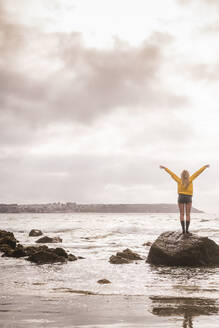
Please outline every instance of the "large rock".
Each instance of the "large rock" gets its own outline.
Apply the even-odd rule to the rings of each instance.
[[[169,231],[161,234],[157,239],[151,246],[146,262],[157,265],[176,266],[219,266],[219,246],[212,240],[207,237],[203,237],[193,234],[184,234],[177,232]]]

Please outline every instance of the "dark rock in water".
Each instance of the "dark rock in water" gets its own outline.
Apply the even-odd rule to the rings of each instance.
[[[29,256],[36,253],[40,251],[47,251],[49,249],[48,246],[44,245],[42,246],[30,246],[24,247],[25,251],[27,255],[28,256]]]
[[[78,259],[75,255],[71,254],[69,254],[68,257],[68,261],[76,261]]]
[[[4,257],[13,257],[17,258],[24,257],[27,255],[25,251],[23,246],[20,244],[18,244],[15,249],[10,249],[12,248],[6,249],[5,250],[3,256]]]
[[[144,246],[151,246],[152,244],[152,242],[147,242],[142,245]]]
[[[53,252],[48,250],[46,251],[40,251],[33,254],[28,257],[27,260],[33,262],[37,264],[48,264],[53,263],[62,262],[62,263],[66,261],[66,260],[63,256],[59,256]]]
[[[51,237],[46,236],[42,237],[36,241],[34,242],[39,243],[61,243],[62,241],[63,240],[59,237]]]
[[[111,282],[107,279],[101,279],[97,281],[97,283],[102,284],[110,284]]]
[[[32,229],[29,234],[29,236],[30,236],[34,237],[43,235],[42,231],[37,229]]]
[[[109,260],[110,263],[115,264],[127,264],[132,262],[132,261],[119,256],[112,255]]]
[[[122,252],[117,252],[116,256],[117,256],[130,260],[143,260],[140,256],[140,255],[134,252],[127,248],[128,249],[126,249]]]
[[[16,241],[14,239],[10,239],[12,238],[6,236],[6,237],[1,238],[0,241],[0,245],[7,245],[13,249],[15,249],[16,245]]]
[[[18,242],[14,236],[14,234],[10,232],[4,230],[0,230],[0,246],[5,245],[7,245],[13,249],[17,248],[16,247],[17,242]]]
[[[193,234],[184,234],[177,232],[169,231],[161,234],[152,245],[148,255],[147,262],[153,264],[157,265],[176,266],[197,266],[195,267],[204,266],[219,266],[219,246],[212,240],[207,237],[201,237],[197,235]]]
[[[2,255],[3,257],[8,255],[5,254],[10,254],[15,250],[8,245],[6,244],[2,244],[4,245],[0,245],[0,252],[1,252],[5,253]]]
[[[61,262],[63,263],[67,261],[73,261],[77,260],[77,257],[72,254],[68,255],[66,251],[62,248],[49,248],[48,246],[44,245],[42,246],[30,246],[25,248],[25,251],[28,256],[27,260],[35,263],[40,264],[52,263]]]
[[[142,260],[142,259],[139,254],[138,254],[134,252],[129,249],[125,249],[125,250],[121,252],[117,252],[116,255],[112,255],[109,260],[110,263],[115,264],[126,264],[130,263],[135,260]]]
[[[62,239],[59,237],[53,237],[52,239],[53,241],[51,242],[56,243],[62,243]]]
[[[62,248],[55,248],[53,251],[56,255],[61,256],[65,257],[63,258],[68,258],[68,255],[66,251]]]
[[[15,240],[16,241],[17,241],[16,238],[15,238],[13,233],[11,232],[6,231],[4,230],[0,230],[0,239],[7,236],[8,237]]]
[[[24,250],[22,249],[17,249],[13,251],[10,256],[13,257],[18,258],[27,256],[26,255],[26,254]]]
[[[25,247],[21,244],[17,244],[17,241],[12,233],[6,231],[0,230],[0,251],[3,252],[2,256],[7,257],[13,257],[17,258],[24,257],[28,257],[27,260],[38,264],[55,263],[59,262],[63,263],[68,260],[73,261],[77,260],[77,257],[72,254],[68,254],[64,249],[59,247],[55,248],[50,248],[46,245],[29,246]],[[46,242],[44,243],[53,242],[62,242],[61,238],[57,237],[51,238],[46,236],[41,238],[36,242]]]

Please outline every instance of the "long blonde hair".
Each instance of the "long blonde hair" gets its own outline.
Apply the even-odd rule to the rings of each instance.
[[[182,185],[186,188],[187,188],[190,182],[189,179],[190,175],[188,171],[187,170],[183,170],[181,174]]]

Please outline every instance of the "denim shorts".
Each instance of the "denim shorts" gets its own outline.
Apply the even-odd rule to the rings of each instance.
[[[179,194],[178,199],[178,203],[188,203],[192,202],[192,195],[183,194]]]

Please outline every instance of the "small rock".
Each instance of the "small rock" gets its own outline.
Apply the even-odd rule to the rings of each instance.
[[[97,283],[102,284],[110,284],[111,282],[107,279],[100,279],[102,280],[98,280]]]
[[[63,240],[59,237],[53,237],[52,239],[54,240],[51,242],[56,243],[61,243],[62,241]]]
[[[59,237],[51,237],[46,236],[42,237],[36,241],[34,242],[39,243],[61,243],[62,241],[63,240]]]
[[[144,246],[151,246],[152,244],[152,242],[147,242],[142,245]]]
[[[118,256],[112,255],[109,260],[110,263],[115,264],[126,264],[131,263],[131,261],[122,257]]]
[[[115,256],[113,255],[110,257],[109,262],[113,264],[125,264],[130,263],[135,260],[142,260],[142,259],[139,254],[136,253],[127,248],[123,251],[121,252],[117,252]]]
[[[86,259],[84,257],[80,256],[78,256],[77,259]]]
[[[122,252],[117,252],[116,256],[119,256],[129,260],[143,260],[140,256],[140,255],[134,252],[127,248],[128,249],[126,249]]]
[[[34,237],[43,235],[42,231],[37,229],[32,229],[29,234],[29,236]]]

